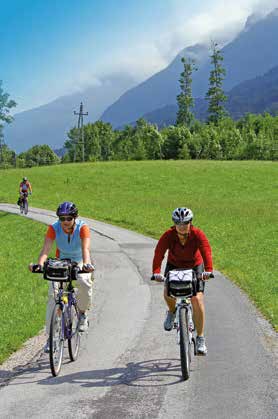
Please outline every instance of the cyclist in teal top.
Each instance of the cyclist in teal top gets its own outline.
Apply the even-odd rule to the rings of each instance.
[[[83,221],[77,220],[78,214],[78,210],[74,203],[66,201],[59,205],[56,213],[59,218],[56,222],[49,226],[46,235],[44,244],[39,256],[37,265],[31,264],[29,266],[30,271],[40,270],[47,258],[55,240],[56,243],[56,257],[61,258],[67,258],[78,263],[82,270],[88,273],[78,274],[76,285],[78,289],[77,298],[77,302],[80,314],[79,325],[79,330],[82,332],[86,331],[88,326],[88,320],[86,312],[91,307],[92,289],[92,285],[91,274],[94,270],[94,266],[91,262],[90,253],[90,229]],[[56,294],[58,286],[56,282],[50,283],[49,290],[49,295],[46,318],[46,328],[48,334],[49,332],[50,320],[54,305],[54,297]],[[46,343],[45,351],[48,352],[48,346]]]

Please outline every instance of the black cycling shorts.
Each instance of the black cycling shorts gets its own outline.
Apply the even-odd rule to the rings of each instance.
[[[171,270],[176,269],[190,269],[188,268],[183,268],[174,266],[174,265],[167,262],[165,269],[164,275],[166,278],[167,273]],[[204,293],[205,286],[205,282],[203,280],[199,279],[197,281],[197,292],[201,292]],[[203,263],[192,268],[197,274],[202,274],[204,271],[204,267]]]

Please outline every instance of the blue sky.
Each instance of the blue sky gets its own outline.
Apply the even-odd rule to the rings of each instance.
[[[166,66],[180,50],[189,45],[206,40],[210,36],[219,36],[227,40],[234,36],[242,27],[247,16],[257,10],[265,14],[277,5],[277,0],[237,0],[236,5],[228,6],[219,0],[101,0],[47,0],[0,0],[0,80],[3,80],[3,87],[18,103],[17,112],[44,104],[62,95],[70,93],[100,82],[102,77],[114,72],[125,72],[131,75],[139,82]]]

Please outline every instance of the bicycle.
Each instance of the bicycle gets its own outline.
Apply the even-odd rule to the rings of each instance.
[[[79,314],[74,289],[72,282],[77,279],[77,273],[84,273],[78,266],[76,262],[73,262],[69,259],[49,259],[44,264],[43,269],[32,273],[43,273],[43,278],[50,281],[59,283],[58,291],[55,300],[55,305],[53,310],[50,324],[49,343],[49,356],[51,372],[53,376],[58,376],[62,365],[64,349],[64,341],[68,340],[68,348],[70,360],[73,361],[77,360],[79,354],[81,333],[78,331],[79,325]],[[66,288],[64,290],[64,284],[66,284]]]
[[[20,197],[19,199],[20,213],[23,214],[23,212],[26,216],[28,212],[28,192],[22,192]]]
[[[176,298],[175,319],[174,324],[174,328],[177,332],[177,343],[180,347],[181,369],[183,380],[188,380],[190,376],[190,366],[192,358],[192,349],[194,346],[194,355],[197,355],[196,346],[196,336],[193,318],[193,311],[191,303],[191,297],[196,295],[197,287],[197,281],[202,278],[191,269],[175,269],[169,271],[164,279],[168,295]],[[211,273],[210,277],[212,278],[215,276]],[[155,279],[153,275],[152,277],[153,281]]]

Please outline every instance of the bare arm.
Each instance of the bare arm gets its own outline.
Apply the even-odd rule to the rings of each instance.
[[[82,246],[82,250],[83,264],[89,264],[91,263],[90,252],[90,238],[84,238],[82,239],[81,240]]]
[[[51,239],[47,237],[46,236],[43,247],[40,253],[37,264],[43,266],[44,262],[45,262],[52,247],[54,240]],[[32,272],[33,263],[32,263],[30,264],[29,265],[29,270]]]

